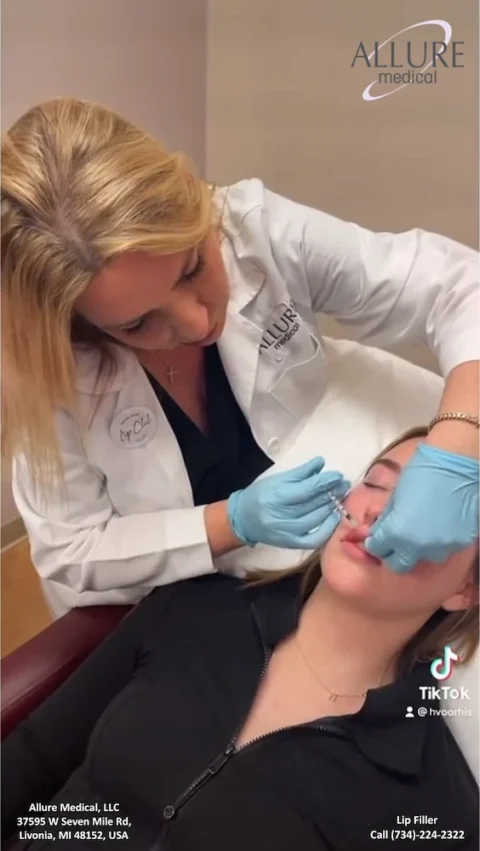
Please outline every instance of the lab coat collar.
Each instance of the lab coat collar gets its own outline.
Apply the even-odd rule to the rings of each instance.
[[[250,234],[251,239],[245,239],[243,224],[244,215],[239,216],[235,203],[229,204],[230,196],[237,191],[237,186],[218,189],[215,196],[221,215],[221,228],[219,233],[220,247],[222,257],[230,285],[230,297],[228,312],[230,316],[234,316],[241,311],[254,299],[261,289],[266,279],[265,273],[258,264],[259,248],[255,242],[254,233]],[[245,206],[248,207],[248,198]]]
[[[369,690],[363,708],[357,714],[318,719],[324,724],[330,721],[343,729],[353,738],[360,753],[371,762],[381,768],[414,777],[420,773],[428,726],[428,718],[418,714],[418,709],[426,704],[433,709],[438,709],[439,701],[427,701],[421,697],[420,686],[436,686],[427,664],[415,666],[410,673],[385,687]],[[297,627],[302,606],[302,574],[295,574],[277,582],[252,590],[256,595],[252,604],[254,616],[265,647],[271,650]],[[407,707],[411,707],[414,717],[406,717]]]
[[[245,416],[248,418],[255,387],[258,354],[262,336],[262,329],[233,308],[229,309],[223,333],[217,344],[223,365],[238,403]]]
[[[228,314],[231,316],[236,316],[248,306],[258,294],[261,290],[266,280],[266,275],[256,264],[249,260],[244,264],[243,273],[245,276],[241,281],[238,273],[233,272],[230,278],[230,298],[228,306]]]
[[[74,346],[74,355],[76,372],[75,379],[75,388],[80,393],[97,396],[118,392],[131,380],[140,367],[136,358],[129,350],[117,345],[108,343],[111,359],[107,360],[104,371],[99,371],[102,364],[102,357],[99,351],[91,346],[78,344]]]
[[[262,330],[235,309],[228,311],[224,332],[218,343],[218,347],[222,361],[240,407],[245,415],[248,414],[255,385],[257,359],[262,334]],[[134,354],[123,348],[111,345],[112,362],[107,362],[104,372],[100,375],[101,355],[95,348],[76,347],[75,354],[76,373],[75,378],[75,388],[78,394],[97,398],[108,394],[120,392],[129,382],[144,378],[143,371]]]

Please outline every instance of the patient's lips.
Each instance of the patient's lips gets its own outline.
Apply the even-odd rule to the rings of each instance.
[[[365,525],[354,528],[348,530],[348,531],[342,539],[354,543],[363,543],[368,536],[370,532],[369,528]]]
[[[363,546],[365,539],[370,535],[370,528],[365,526],[354,528],[349,530],[341,540],[342,543],[348,554],[356,560],[368,565],[381,565],[382,561],[369,553]]]

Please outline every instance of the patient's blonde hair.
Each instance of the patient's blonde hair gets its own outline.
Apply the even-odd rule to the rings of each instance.
[[[106,261],[123,252],[136,250],[166,254],[184,251],[201,243],[218,222],[211,195],[211,186],[197,176],[192,163],[181,153],[168,153],[159,142],[120,116],[99,105],[64,97],[38,105],[22,116],[2,138],[2,236],[1,249],[2,267],[3,453],[8,457],[25,453],[34,479],[46,482],[61,466],[54,423],[55,409],[75,409],[73,343],[86,343],[100,351],[100,375],[114,369],[111,345],[106,337],[74,317],[75,302]]]
[[[479,607],[477,603],[470,608],[462,611],[449,612],[441,609],[434,613],[413,637],[404,649],[398,665],[398,674],[409,671],[417,661],[429,661],[438,657],[446,645],[451,645],[461,657],[460,663],[464,663],[471,659],[477,649],[479,641]],[[316,551],[301,564],[290,570],[284,571],[254,571],[246,578],[249,584],[262,585],[280,581],[289,575],[298,574],[303,575],[302,594],[306,595],[314,587],[320,576],[320,551]],[[409,430],[390,443],[370,462],[368,470],[392,449],[410,439],[424,439],[428,432],[427,427],[419,426]],[[478,548],[474,558],[474,575],[477,583],[479,576]]]

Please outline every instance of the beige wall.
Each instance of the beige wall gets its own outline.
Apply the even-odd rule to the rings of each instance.
[[[3,31],[2,46],[2,123],[5,128],[29,107],[42,100],[67,95],[98,101],[124,114],[164,141],[168,146],[181,148],[194,157],[201,169],[204,165],[205,140],[206,0],[67,0],[2,0]]]
[[[67,95],[98,101],[124,114],[163,140],[168,146],[185,150],[193,157],[203,172],[205,159],[206,0],[65,0],[2,0],[2,127],[6,128],[27,109],[42,100]],[[2,481],[2,523],[9,522],[15,515],[8,482]]]
[[[335,0],[243,0],[237,3],[209,0],[207,96],[207,177],[221,184],[252,176],[261,177],[273,190],[376,230],[406,230],[418,226],[445,234],[475,246],[478,238],[478,11],[476,3],[453,3],[449,0],[404,0],[400,3],[387,3],[383,0]],[[453,28],[453,40],[464,41],[465,67],[443,72],[437,85],[410,87],[371,104],[362,100],[361,93],[379,71],[351,66],[359,42],[382,42],[409,25],[431,19],[446,19]],[[426,27],[410,32],[411,46],[442,37],[440,28]],[[431,353],[409,348],[400,350],[406,356],[429,367],[437,368]],[[340,333],[329,319],[323,324],[327,333]]]

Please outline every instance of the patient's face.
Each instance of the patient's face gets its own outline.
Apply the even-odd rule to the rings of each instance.
[[[323,580],[336,593],[379,615],[413,615],[424,612],[426,619],[436,610],[444,605],[449,608],[458,608],[458,595],[455,604],[451,605],[452,597],[474,581],[473,564],[476,548],[472,546],[451,556],[442,564],[421,561],[408,573],[396,574],[385,564],[371,557],[362,546],[363,540],[368,536],[370,528],[385,508],[403,467],[410,461],[420,440],[414,439],[404,442],[384,455],[381,460],[373,465],[360,484],[351,491],[344,503],[345,507],[362,526],[353,533],[351,524],[343,520],[324,549],[321,558]],[[357,540],[347,540],[358,532]]]

